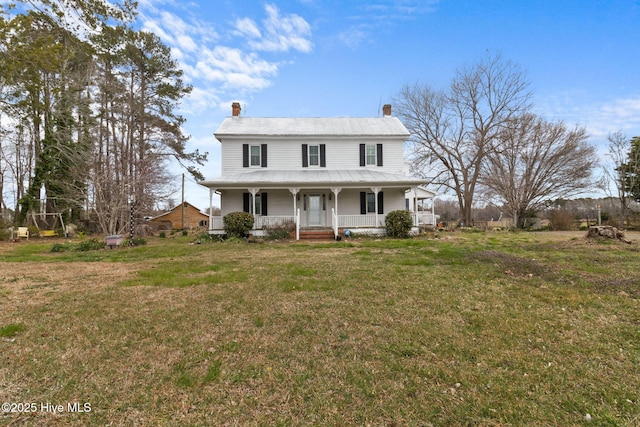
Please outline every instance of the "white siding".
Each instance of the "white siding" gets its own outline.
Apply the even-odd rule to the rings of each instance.
[[[326,144],[326,169],[356,169],[361,167],[359,161],[359,144],[383,144],[383,166],[365,166],[384,172],[402,174],[404,168],[403,141],[399,140],[365,139],[354,138],[356,139],[338,140],[315,139],[295,140],[271,139],[259,141],[237,140],[227,141],[223,140],[221,145],[222,165],[222,175],[227,176],[245,172],[253,168],[243,168],[243,143],[256,144],[267,144],[267,169],[290,170],[298,170],[303,169],[302,162],[302,144],[315,145]]]
[[[243,191],[233,190],[223,190],[221,197],[221,215],[223,216],[231,212],[243,211]]]
[[[227,176],[242,172],[243,168],[243,161],[242,144],[223,142],[221,145],[221,154],[222,176]]]

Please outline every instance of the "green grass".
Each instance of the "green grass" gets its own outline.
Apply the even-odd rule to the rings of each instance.
[[[365,239],[326,243],[211,243],[193,246],[188,238],[150,239],[145,247],[70,253],[49,253],[50,246],[29,243],[3,248],[0,269],[9,271],[0,281],[0,326],[0,355],[0,400],[11,402],[91,402],[92,412],[87,414],[0,414],[0,425],[329,425],[418,425],[588,425],[595,425],[632,426],[640,424],[640,275],[638,245],[584,241],[550,233],[444,233],[445,238],[420,238],[407,240]],[[109,274],[119,270],[128,272],[113,281]]]
[[[0,328],[0,337],[7,338],[11,338],[18,334],[20,332],[24,331],[25,328],[23,324],[10,324]]]

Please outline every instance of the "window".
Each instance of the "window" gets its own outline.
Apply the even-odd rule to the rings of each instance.
[[[367,193],[367,213],[375,213],[376,211],[376,198],[374,193]]]
[[[253,145],[251,146],[250,147],[250,166],[260,166],[261,154],[260,146],[258,145]]]
[[[366,165],[376,165],[376,146],[374,145],[367,145],[366,148]]]
[[[267,167],[267,145],[265,144],[255,145],[243,144],[243,167]]]
[[[261,193],[260,195],[259,193],[255,195],[255,213],[257,214],[261,214],[262,212],[262,206],[261,199],[262,201]]]
[[[302,167],[326,167],[326,145],[322,144],[316,145],[302,144]]]
[[[258,215],[267,216],[267,192],[257,193],[255,196],[255,214]],[[243,211],[245,212],[252,213],[253,209],[253,200],[250,193],[245,192],[243,195]]]
[[[371,192],[360,192],[360,212],[363,216],[369,213],[376,213],[376,198],[375,193]],[[377,214],[384,214],[384,195],[383,191],[379,191],[377,197]]]
[[[319,166],[319,146],[317,145],[311,145],[307,148],[309,149],[309,165],[312,166]]]
[[[383,144],[360,144],[359,148],[360,160],[360,166],[383,166]]]

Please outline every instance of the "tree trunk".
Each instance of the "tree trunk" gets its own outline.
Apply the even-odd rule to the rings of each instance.
[[[626,238],[624,232],[612,226],[591,226],[589,229],[586,237],[589,238],[600,238],[598,237],[613,239],[617,239],[629,244],[633,242]]]

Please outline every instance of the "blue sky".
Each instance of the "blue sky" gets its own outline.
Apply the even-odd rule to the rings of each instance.
[[[203,170],[206,179],[212,179],[220,176],[220,146],[212,134],[223,119],[231,114],[231,101],[241,101],[243,116],[298,117],[378,116],[383,103],[391,103],[403,85],[418,82],[445,89],[458,68],[470,65],[487,54],[497,54],[517,64],[526,72],[534,98],[534,110],[548,119],[586,127],[592,143],[604,154],[608,132],[623,131],[629,138],[640,134],[640,0],[578,1],[377,0],[351,1],[292,0],[287,1],[217,0],[178,1],[170,0],[140,0],[139,22],[142,28],[156,33],[170,47],[194,90],[181,106],[181,114],[186,118],[185,131],[191,135],[190,148],[209,152],[209,161]],[[208,190],[187,179],[186,199],[202,209],[208,207]],[[179,202],[181,194],[178,190],[173,197]]]

